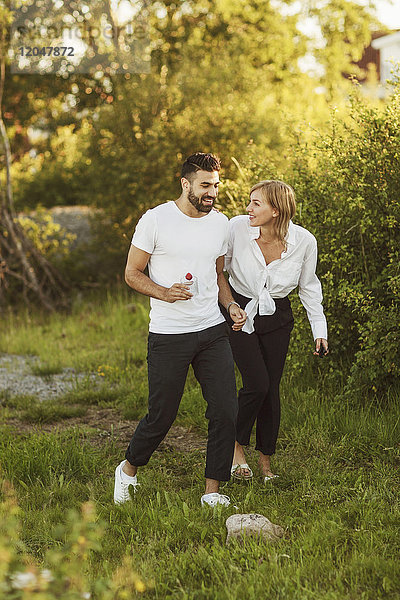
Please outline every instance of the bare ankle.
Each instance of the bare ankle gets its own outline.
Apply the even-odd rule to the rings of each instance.
[[[137,467],[133,465],[132,465],[126,460],[123,466],[122,467],[123,472],[129,476],[133,477],[136,475],[137,471]]]
[[[263,468],[267,468],[270,469],[270,455],[268,455],[262,454],[260,451],[259,456],[259,463]]]
[[[235,447],[233,461],[234,464],[243,464],[247,461],[245,456],[243,447],[237,442],[235,442]]]
[[[206,478],[205,489],[205,494],[216,493],[220,492],[219,491],[219,486],[220,482],[217,480]]]
[[[260,452],[259,453],[259,466],[261,471],[264,476],[273,477],[275,477],[271,469],[271,465],[270,462],[271,458],[270,455],[266,455]]]

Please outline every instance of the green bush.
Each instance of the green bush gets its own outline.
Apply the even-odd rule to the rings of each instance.
[[[49,259],[57,257],[59,260],[68,254],[70,244],[73,242],[76,236],[68,232],[53,220],[51,215],[45,209],[41,208],[31,215],[21,215],[17,217],[17,221],[23,230],[28,239],[32,242],[39,251]]]
[[[398,87],[384,108],[369,108],[355,96],[351,104],[351,122],[345,126],[333,121],[331,134],[314,145],[313,151],[307,156],[307,148],[299,147],[292,175],[292,180],[302,205],[301,223],[314,232],[318,240],[320,252],[319,270],[323,284],[333,348],[352,362],[351,375],[347,383],[347,391],[355,396],[367,390],[382,396],[386,394],[389,385],[399,381],[399,370],[392,367],[398,333],[399,288],[400,154],[400,88]]]
[[[389,392],[396,391],[397,385],[400,380],[400,366],[398,358],[398,351],[400,340],[398,317],[399,319],[399,309],[394,304],[390,307],[380,306],[372,311],[366,323],[360,326],[360,349],[356,355],[356,359],[351,368],[346,388],[348,393],[358,392],[361,398],[367,390],[377,394],[385,390]]]
[[[338,376],[351,374],[347,381],[347,393],[356,397],[367,391],[382,397],[399,382],[399,371],[395,358],[398,339],[398,327],[400,276],[399,258],[400,236],[400,83],[397,83],[392,95],[383,106],[372,107],[356,93],[350,102],[350,119],[345,123],[333,114],[330,134],[316,136],[312,143],[302,141],[301,136],[292,149],[292,159],[284,173],[272,164],[261,164],[255,157],[258,151],[251,152],[246,168],[240,167],[237,181],[228,183],[226,192],[230,214],[238,214],[244,210],[243,198],[247,198],[251,184],[261,179],[280,178],[293,185],[297,195],[298,211],[295,221],[310,230],[317,238],[319,250],[318,274],[322,282],[332,355],[329,359]],[[292,347],[296,356],[295,366],[304,365],[304,335],[308,326],[303,316],[293,334]]]
[[[28,553],[21,539],[21,511],[18,507],[13,489],[7,482],[3,482],[1,490],[2,500],[0,504],[0,600],[25,600],[36,598],[43,600],[53,600],[60,598],[67,600],[79,600],[91,598],[102,600],[115,600],[135,597],[146,590],[146,586],[134,570],[134,559],[126,556],[121,567],[116,570],[110,578],[97,577],[94,581],[89,576],[91,561],[96,559],[96,553],[101,552],[104,527],[97,519],[92,502],[83,503],[80,511],[70,510],[66,519],[66,523],[55,528],[54,536],[58,543],[47,551],[43,565],[36,564]]]

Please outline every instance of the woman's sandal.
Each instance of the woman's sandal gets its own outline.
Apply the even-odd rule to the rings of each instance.
[[[253,477],[253,473],[251,469],[247,463],[242,463],[244,464],[236,464],[232,465],[231,470],[231,476],[239,480],[248,480],[252,478]],[[245,474],[244,471],[248,471]]]

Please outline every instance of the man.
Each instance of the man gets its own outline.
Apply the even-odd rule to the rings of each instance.
[[[122,503],[130,499],[128,488],[131,484],[136,492],[137,485],[137,468],[146,464],[174,422],[184,389],[188,369],[191,364],[208,406],[206,416],[209,421],[206,466],[205,473],[206,479],[205,492],[201,499],[201,505],[230,504],[229,497],[219,494],[219,482],[229,480],[234,447],[237,404],[234,365],[228,338],[227,326],[218,306],[218,298],[227,309],[234,322],[235,329],[244,326],[246,314],[234,301],[223,273],[223,267],[228,238],[228,219],[213,208],[218,193],[220,162],[213,154],[197,153],[186,159],[182,167],[181,178],[182,192],[178,200],[165,203],[147,211],[139,221],[134,234],[126,265],[125,280],[134,290],[151,297],[151,305],[148,347],[148,371],[149,389],[148,412],[138,425],[126,452],[126,460],[121,462],[115,473],[114,503]],[[143,273],[147,265],[149,276]]]

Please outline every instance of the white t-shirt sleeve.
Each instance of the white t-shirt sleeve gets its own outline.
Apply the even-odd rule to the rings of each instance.
[[[225,229],[225,234],[223,244],[221,249],[220,256],[224,256],[227,254],[228,250],[230,234],[229,222],[227,221],[226,220]]]
[[[157,230],[157,222],[153,211],[150,209],[142,216],[138,222],[133,235],[131,243],[133,245],[137,248],[151,254],[153,253],[156,244]]]

